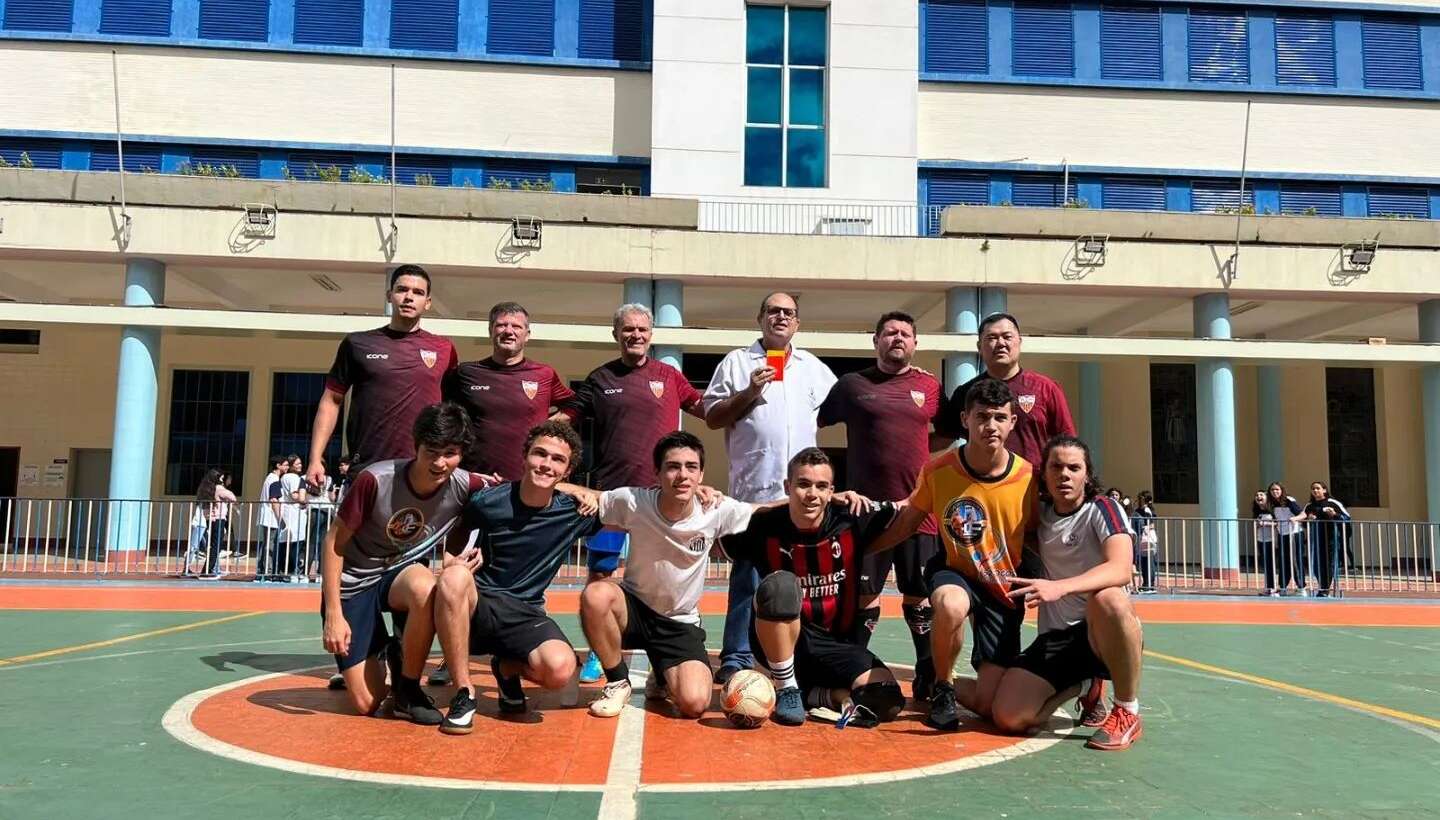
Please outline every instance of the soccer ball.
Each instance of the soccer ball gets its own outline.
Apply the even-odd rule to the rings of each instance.
[[[773,713],[776,697],[774,687],[768,678],[755,670],[742,670],[735,673],[722,689],[721,707],[730,723],[739,728],[757,728]]]

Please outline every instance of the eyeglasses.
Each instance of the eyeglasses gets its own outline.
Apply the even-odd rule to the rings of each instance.
[[[787,318],[794,318],[799,314],[797,309],[775,306],[770,306],[765,311],[765,315],[770,316],[779,316]]]

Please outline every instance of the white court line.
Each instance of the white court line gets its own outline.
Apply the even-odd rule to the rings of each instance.
[[[90,661],[195,650],[205,650],[308,641],[317,641],[313,636],[247,641],[219,644],[208,644],[134,651],[68,658],[4,666],[0,666],[0,672],[19,670]]]
[[[633,689],[630,701],[618,717],[619,723],[612,746],[610,762],[597,820],[631,820],[638,815],[637,792],[640,787],[643,759],[643,744],[646,700],[645,689],[649,668],[648,656],[640,652],[631,654],[630,679]]]

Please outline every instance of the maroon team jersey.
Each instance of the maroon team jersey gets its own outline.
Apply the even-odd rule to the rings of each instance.
[[[872,512],[858,517],[833,506],[827,510],[819,530],[802,531],[794,526],[786,505],[754,513],[745,532],[722,538],[722,548],[732,559],[752,560],[761,578],[778,571],[789,571],[798,578],[802,597],[801,623],[821,629],[840,640],[851,641],[861,595],[861,561],[866,546],[883,532],[893,520],[897,507],[887,502],[876,506]]]
[[[1055,381],[1039,373],[1023,369],[1006,382],[1015,397],[1017,421],[1007,442],[1007,448],[1035,466],[1037,470],[1043,472],[1042,458],[1044,445],[1051,438],[1058,435],[1076,435],[1076,430],[1063,392]],[[983,373],[957,388],[937,419],[937,428],[947,435],[964,438],[965,430],[960,419],[966,394],[971,386],[982,380],[992,378],[988,373]]]
[[[673,367],[649,356],[640,367],[630,367],[618,358],[599,367],[587,376],[567,414],[576,423],[587,417],[593,419],[593,486],[602,490],[626,487],[648,487],[656,484],[656,472],[653,465],[653,448],[660,438],[678,429],[680,411],[699,413],[703,396]]]
[[[531,428],[544,422],[552,413],[551,407],[567,408],[576,395],[549,365],[525,359],[514,365],[500,365],[490,357],[461,364],[445,382],[444,396],[463,405],[470,415],[474,445],[461,465],[469,471],[485,474],[496,473],[505,481],[519,480],[523,471],[525,438]]]
[[[822,427],[844,422],[847,428],[847,482],[850,488],[876,501],[896,501],[908,498],[915,489],[917,477],[930,457],[929,437],[931,421],[938,415],[943,395],[941,385],[936,378],[913,368],[901,374],[890,375],[873,366],[840,378],[819,409],[818,424]],[[934,534],[938,531],[932,516],[921,525],[920,532]]]
[[[380,460],[415,457],[412,427],[422,409],[441,400],[443,379],[457,364],[456,350],[448,339],[419,329],[406,333],[383,327],[377,329],[347,334],[342,341],[326,380],[326,390],[342,395],[351,392],[351,403],[345,436],[353,459],[352,471],[357,473],[367,465]]]

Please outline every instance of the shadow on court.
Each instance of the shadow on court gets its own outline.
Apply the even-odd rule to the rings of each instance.
[[[201,657],[201,661],[216,671],[230,672],[242,667],[268,673],[289,672],[324,680],[329,679],[333,666],[333,656],[325,654],[267,654],[239,651],[234,651]]]

